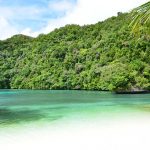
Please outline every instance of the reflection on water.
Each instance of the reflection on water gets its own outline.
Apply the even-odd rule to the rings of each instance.
[[[150,94],[132,95],[118,95],[107,92],[72,91],[42,91],[34,90],[36,91],[30,90],[0,90],[0,125],[5,125],[22,123],[26,123],[40,120],[49,121],[53,121],[58,120],[65,117],[72,116],[76,115],[80,117],[82,115],[89,116],[92,114],[99,114],[97,115],[106,114],[111,114],[115,112],[119,113],[124,112],[133,111],[150,112]]]

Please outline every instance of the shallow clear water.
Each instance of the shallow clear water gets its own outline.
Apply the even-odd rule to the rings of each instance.
[[[10,125],[15,124],[26,124],[34,122],[51,122],[69,118],[79,119],[87,117],[98,117],[102,116],[104,117],[108,115],[111,116],[129,113],[129,114],[137,112],[142,113],[150,113],[150,94],[120,95],[114,94],[109,92],[77,91],[56,91],[24,90],[0,90],[0,126]]]

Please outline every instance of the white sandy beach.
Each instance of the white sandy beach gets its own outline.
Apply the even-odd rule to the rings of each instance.
[[[20,129],[12,131],[7,130],[7,132],[0,133],[0,149],[3,150],[150,150],[150,116],[144,114],[144,116],[116,118],[112,119],[101,120],[95,119],[97,120],[91,120],[76,122],[69,122],[62,125],[48,125],[41,127],[35,127],[33,126],[29,128]]]

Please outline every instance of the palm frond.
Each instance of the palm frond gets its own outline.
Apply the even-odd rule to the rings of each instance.
[[[128,25],[132,27],[132,31],[134,32],[140,30],[140,26],[141,27],[145,25],[150,23],[150,2],[148,2],[138,7],[131,12],[132,19],[133,19],[130,24],[131,25]]]

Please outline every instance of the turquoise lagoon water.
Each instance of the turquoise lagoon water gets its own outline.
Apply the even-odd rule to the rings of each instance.
[[[110,92],[88,91],[58,91],[42,90],[44,91],[38,90],[0,90],[0,127],[11,125],[16,125],[41,122],[54,122],[62,120],[71,118],[75,120],[87,118],[101,117],[110,116],[108,117],[118,116],[121,114],[128,114],[130,115],[136,113],[150,113],[150,94],[120,95],[114,94]]]

